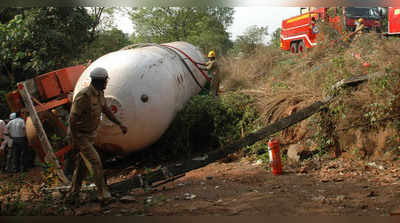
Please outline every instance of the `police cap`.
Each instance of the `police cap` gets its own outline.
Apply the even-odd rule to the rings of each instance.
[[[107,70],[101,67],[98,67],[94,69],[90,72],[90,77],[93,79],[106,79],[108,78],[108,74]]]

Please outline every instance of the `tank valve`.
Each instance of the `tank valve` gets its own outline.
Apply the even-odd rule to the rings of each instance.
[[[142,97],[141,98],[142,102],[146,103],[148,100],[148,96],[144,94],[140,96]]]

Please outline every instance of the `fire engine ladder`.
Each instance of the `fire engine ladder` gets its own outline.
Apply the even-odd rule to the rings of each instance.
[[[44,158],[47,163],[52,165],[56,168],[54,169],[55,173],[63,184],[69,184],[69,180],[65,175],[58,160],[55,155],[52,147],[44,130],[41,122],[33,104],[31,96],[27,89],[26,82],[21,82],[17,84],[19,92],[26,108],[32,120],[32,122],[37,133],[43,148],[46,153],[45,158]]]

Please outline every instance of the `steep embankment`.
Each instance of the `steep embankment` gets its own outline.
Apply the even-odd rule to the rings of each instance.
[[[266,125],[275,121],[309,105],[328,94],[333,84],[342,79],[353,76],[377,73],[385,73],[383,77],[375,78],[352,88],[341,90],[337,98],[323,111],[298,124],[280,132],[277,136],[284,146],[290,146],[302,149],[346,155],[358,159],[395,159],[400,151],[400,114],[399,82],[400,66],[400,39],[396,38],[391,39],[381,38],[376,34],[370,33],[363,36],[357,41],[346,43],[337,39],[332,35],[327,37],[319,46],[314,48],[303,55],[293,55],[270,47],[258,48],[255,54],[240,58],[231,58],[227,57],[222,59],[224,78],[223,84],[225,91],[240,91],[257,97],[257,109],[260,114],[258,121],[259,125]]]

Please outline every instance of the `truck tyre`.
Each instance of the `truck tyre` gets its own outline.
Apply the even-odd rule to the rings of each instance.
[[[299,52],[298,51],[297,42],[292,42],[290,46],[290,51],[295,54]]]
[[[300,53],[304,53],[308,50],[307,49],[305,45],[304,41],[300,41],[298,44],[298,52]]]

